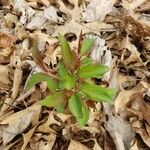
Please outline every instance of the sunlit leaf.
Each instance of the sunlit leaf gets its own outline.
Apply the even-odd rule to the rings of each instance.
[[[80,127],[82,127],[86,125],[88,121],[89,117],[89,111],[87,107],[83,104],[82,104],[81,108],[82,106],[82,117],[80,118],[76,118],[77,121]]]
[[[64,89],[71,90],[74,86],[76,83],[76,79],[73,75],[72,77],[69,72],[61,62],[58,66],[58,74],[60,81],[59,85],[60,89]]]
[[[40,102],[41,105],[44,106],[51,107],[55,107],[56,105],[56,96],[54,95],[50,95],[48,96],[44,99],[41,101]]]
[[[82,42],[81,47],[81,51],[80,49],[82,55],[83,54],[84,54],[89,52],[93,46],[95,42],[95,39],[85,38]]]
[[[67,76],[69,77],[65,79],[64,82],[64,88],[68,90],[70,90],[75,86],[76,82],[76,78],[71,76]]]
[[[81,67],[78,72],[79,77],[84,78],[91,78],[101,76],[106,73],[109,69],[108,67],[103,65],[97,64],[89,64],[87,65],[81,66]]]
[[[58,39],[60,43],[62,56],[64,64],[65,64],[65,67],[66,65],[68,69],[73,70],[74,70],[75,60],[75,56],[69,45],[69,44],[65,38],[65,37],[60,34],[58,34]]]
[[[79,96],[75,94],[75,95],[72,96],[69,100],[69,108],[73,115],[77,118],[81,118],[82,116],[82,106],[81,108],[82,105],[80,101]]]
[[[64,66],[62,62],[61,62],[57,65],[58,69],[58,73],[59,77],[63,79],[67,77],[65,76],[69,76],[70,74],[66,67]]]
[[[112,103],[112,100],[116,94],[116,90],[111,88],[105,88],[101,86],[92,84],[84,83],[80,86],[80,90],[84,93],[88,95],[88,96],[92,98],[92,100],[97,101],[109,102]]]
[[[44,81],[48,82],[47,83],[48,88],[53,91],[57,89],[57,82],[55,80],[51,79],[51,77],[45,73],[39,72],[40,73],[35,73],[30,77],[28,81],[27,80],[26,88],[29,89],[38,83]]]
[[[40,102],[41,105],[44,106],[51,107],[55,107],[57,111],[63,113],[64,111],[65,106],[67,102],[65,101],[64,97],[64,93],[60,92],[55,92],[57,93],[53,93],[53,94],[48,96],[44,99],[41,101]]]
[[[88,65],[92,63],[92,59],[88,57],[86,57],[81,60],[82,65]]]

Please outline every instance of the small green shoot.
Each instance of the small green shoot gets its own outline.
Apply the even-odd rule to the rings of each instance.
[[[58,64],[55,72],[51,71],[47,73],[35,73],[28,79],[26,87],[29,89],[33,86],[43,81],[46,81],[49,89],[50,95],[44,99],[40,101],[41,105],[48,107],[56,108],[57,111],[63,113],[70,111],[76,119],[79,126],[82,127],[86,125],[88,121],[89,117],[89,107],[91,107],[88,102],[93,103],[99,102],[114,103],[112,101],[116,94],[116,89],[106,88],[96,84],[93,80],[95,78],[101,78],[109,69],[108,67],[101,64],[95,64],[89,56],[89,54],[94,44],[95,40],[93,39],[87,39],[80,38],[78,48],[78,52],[71,50],[69,44],[65,38],[59,33],[58,38],[61,48],[62,60]],[[34,58],[37,62],[41,61],[41,56],[37,48],[35,43],[35,47],[32,53]]]

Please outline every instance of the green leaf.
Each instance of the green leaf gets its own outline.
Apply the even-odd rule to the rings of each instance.
[[[65,98],[64,93],[60,92],[57,92],[53,94],[46,97],[44,100],[40,101],[40,104],[43,106],[52,107],[56,107],[56,110],[59,112],[63,113],[64,111],[65,106],[67,103],[65,100]]]
[[[63,89],[61,90],[65,89],[70,90],[75,86],[76,82],[76,78],[73,76],[71,76],[69,72],[61,62],[58,66],[58,74],[60,81],[59,85],[60,89]]]
[[[76,82],[76,78],[74,77],[68,76],[63,82],[64,88],[68,90],[70,90],[75,86]]]
[[[109,69],[108,67],[103,65],[97,64],[90,64],[82,66],[81,67],[78,72],[79,77],[84,78],[91,78],[95,77],[98,78],[96,77],[101,76],[106,73]]]
[[[65,109],[65,103],[62,103],[56,106],[56,108],[57,112],[62,113],[64,113]]]
[[[44,81],[48,82],[47,83],[48,88],[52,91],[55,91],[57,88],[57,82],[56,81],[51,79],[49,75],[45,74],[46,73],[38,72],[40,73],[35,73],[31,76],[27,82],[26,87],[28,89],[29,89],[38,83]]]
[[[92,59],[88,57],[86,57],[81,60],[82,65],[87,65],[92,63]]]
[[[70,73],[69,72],[63,64],[61,61],[60,64],[59,62],[57,66],[58,68],[58,73],[59,77],[63,79],[63,78],[67,78],[65,77],[70,75]]]
[[[81,51],[81,55],[82,55],[89,52],[93,46],[95,42],[95,39],[85,38],[82,42],[81,46],[81,50],[79,51]]]
[[[76,118],[77,121],[80,127],[82,127],[86,125],[88,121],[89,117],[89,111],[87,107],[83,104],[82,105],[82,117],[80,118]]]
[[[77,118],[81,118],[82,116],[82,106],[81,108],[82,105],[80,101],[79,96],[75,94],[75,95],[72,96],[69,100],[69,105],[68,103],[69,108],[73,115]]]
[[[92,100],[100,102],[98,101],[102,102],[100,101],[112,103],[112,100],[113,98],[116,94],[116,90],[111,88],[105,88],[101,86],[92,84],[83,83],[80,87],[80,90],[84,93],[88,95],[88,96],[92,98]]]
[[[50,95],[48,96],[44,99],[41,101],[40,102],[41,105],[44,106],[51,107],[55,107],[56,105],[56,96],[54,95]]]
[[[66,65],[69,70],[74,70],[75,62],[75,56],[68,43],[64,36],[63,36],[60,34],[58,34],[58,39],[60,43],[62,56],[64,64]]]

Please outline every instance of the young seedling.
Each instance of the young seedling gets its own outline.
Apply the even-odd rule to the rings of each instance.
[[[61,48],[62,60],[58,64],[55,72],[51,71],[48,73],[39,72],[41,73],[35,73],[31,76],[27,82],[27,89],[28,89],[42,81],[46,81],[50,92],[50,95],[44,99],[40,101],[41,105],[49,107],[54,107],[59,112],[64,113],[68,112],[72,113],[75,117],[77,122],[80,127],[85,126],[89,118],[89,106],[90,108],[89,101],[95,102],[103,102],[112,103],[112,100],[116,93],[116,90],[111,88],[107,88],[97,85],[93,82],[92,78],[101,78],[109,69],[108,67],[101,64],[95,64],[89,56],[90,51],[94,44],[95,40],[91,39],[83,38],[81,34],[79,44],[77,52],[72,51],[66,39],[59,33],[58,38]],[[36,56],[36,61],[39,61],[38,57],[41,58],[40,54],[36,55],[38,50],[36,49],[33,56]]]

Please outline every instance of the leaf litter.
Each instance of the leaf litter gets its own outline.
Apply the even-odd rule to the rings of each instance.
[[[150,80],[150,15],[149,0],[111,0],[58,0],[54,1],[42,0],[20,0],[10,1],[2,0],[0,3],[0,149],[22,149],[20,150],[37,149],[41,150],[56,149],[68,150],[79,149],[91,149],[95,150],[106,149],[115,149],[119,150],[128,149],[149,149],[150,145],[150,123],[149,119],[150,107],[150,86],[149,88]],[[114,99],[114,105],[109,106],[104,103],[97,103],[94,109],[90,108],[90,117],[87,125],[81,129],[77,125],[74,118],[70,115],[57,113],[53,110],[41,106],[37,103],[41,98],[47,95],[47,85],[43,83],[40,84],[29,91],[25,91],[25,83],[29,75],[33,72],[37,72],[42,71],[40,67],[36,65],[32,58],[31,52],[32,46],[32,38],[38,36],[37,41],[44,65],[50,69],[55,68],[59,60],[61,59],[60,48],[57,38],[58,33],[64,35],[70,43],[72,48],[76,50],[79,37],[81,30],[85,37],[94,38],[96,42],[90,55],[93,60],[106,65],[111,68],[109,72],[105,74],[104,78],[100,80],[93,79],[97,84],[117,88],[118,94]]]

